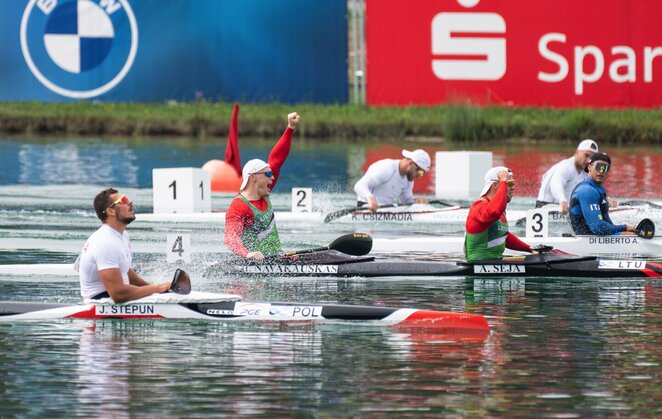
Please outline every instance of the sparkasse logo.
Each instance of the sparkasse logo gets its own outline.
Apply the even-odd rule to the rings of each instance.
[[[506,23],[501,15],[494,13],[453,13],[443,12],[436,15],[432,21],[432,68],[434,75],[443,80],[500,80],[506,72],[506,39],[502,36],[506,31]],[[457,0],[464,7],[474,7],[480,0]]]
[[[441,80],[480,80],[493,81],[502,79],[507,70],[506,43],[506,20],[499,14],[466,11],[462,13],[442,12],[433,17],[431,25],[432,69],[434,75]],[[654,82],[654,60],[662,55],[662,46],[646,45],[638,51],[632,46],[625,44],[614,45],[606,51],[595,45],[572,45],[572,54],[569,58],[557,51],[565,48],[569,37],[563,32],[552,32],[539,35],[538,50],[539,56],[557,69],[553,72],[539,70],[536,75],[538,81],[545,83],[559,83],[571,77],[573,84],[573,93],[577,96],[583,95],[588,84],[599,82],[604,76],[616,84],[637,83],[637,69],[643,70],[643,82],[649,84]],[[482,0],[457,0],[460,6],[468,9],[477,5]]]
[[[21,22],[20,33],[21,49],[27,65],[34,76],[45,86],[52,91],[63,96],[79,99],[91,98],[104,94],[119,84],[130,70],[134,61],[138,45],[138,30],[134,14],[127,0],[31,0],[26,7]]]

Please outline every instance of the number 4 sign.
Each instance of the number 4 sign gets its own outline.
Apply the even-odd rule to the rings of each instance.
[[[166,249],[167,259],[167,263],[174,263],[181,260],[185,263],[190,263],[191,257],[190,234],[167,234],[167,245]]]

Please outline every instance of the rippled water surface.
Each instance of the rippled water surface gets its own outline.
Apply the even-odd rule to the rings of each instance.
[[[0,417],[198,417],[243,415],[317,417],[662,417],[662,281],[559,278],[477,279],[445,277],[369,279],[353,278],[248,278],[237,276],[204,277],[205,268],[226,253],[222,239],[223,226],[136,222],[129,227],[138,270],[149,280],[169,278],[174,267],[165,263],[165,236],[172,231],[188,232],[199,251],[187,267],[196,290],[241,293],[246,301],[281,301],[381,305],[479,313],[486,316],[493,332],[487,337],[334,324],[321,326],[182,321],[61,320],[0,323]],[[182,146],[173,152],[173,143],[151,144],[149,153],[129,141],[121,144],[129,151],[109,153],[120,164],[101,176],[58,182],[30,165],[48,158],[34,148],[63,147],[62,155],[81,157],[83,172],[105,148],[95,151],[90,141],[68,147],[66,143],[14,143],[19,163],[3,174],[0,190],[0,264],[72,263],[86,237],[99,226],[90,208],[93,195],[106,186],[104,178],[131,196],[140,212],[151,211],[151,191],[144,174],[160,164],[175,165],[178,154],[199,153]],[[29,273],[0,275],[0,300],[79,303],[77,277]],[[292,222],[279,225],[282,240],[289,249],[324,245],[352,227],[327,224]],[[339,172],[330,164],[317,166],[313,157],[308,162],[319,180],[327,169],[336,183],[324,184],[316,204],[327,209],[352,204],[354,199],[345,185],[349,163]],[[289,179],[273,197],[275,207],[287,208],[290,204],[289,186],[306,186]],[[372,236],[412,234],[412,227],[370,228]],[[233,195],[214,194],[213,207],[225,208]],[[328,159],[343,161],[344,152],[325,145]],[[534,198],[518,196],[512,205],[526,208]],[[288,168],[305,172],[303,164]],[[431,233],[429,226],[413,234]]]

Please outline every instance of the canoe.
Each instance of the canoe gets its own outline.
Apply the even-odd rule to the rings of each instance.
[[[581,256],[619,257],[638,258],[662,258],[662,236],[656,236],[651,239],[646,239],[636,236],[550,236],[537,238],[521,237],[523,241],[532,246],[541,245],[551,246],[564,252]],[[373,239],[372,253],[382,253],[393,254],[415,252],[420,252],[442,254],[463,254],[464,236],[427,236],[410,236],[398,238],[377,238]]]
[[[265,276],[356,277],[384,277],[401,276],[405,277],[456,276],[472,277],[497,276],[554,277],[632,278],[653,278],[662,277],[662,262],[639,260],[621,260],[601,259],[590,256],[579,256],[564,254],[545,254],[510,256],[501,259],[476,262],[452,261],[386,260],[368,256],[350,256],[334,250],[329,250],[305,255],[299,255],[296,260],[275,260],[262,263],[254,263],[241,259],[231,259],[225,262],[212,265],[206,271],[205,276],[212,277],[223,275]]]
[[[414,204],[406,206],[394,206],[381,208],[374,212],[363,210],[352,211],[340,217],[334,219],[329,223],[338,224],[349,224],[361,226],[393,225],[444,224],[464,225],[468,212],[468,208],[462,208],[458,206],[440,207],[428,204]],[[208,228],[210,224],[225,225],[225,212],[210,212],[206,213],[140,213],[136,215],[136,222],[147,223],[160,223],[169,222],[204,226]],[[662,209],[652,204],[622,205],[611,210],[610,215],[614,223],[635,223],[644,218],[648,218],[655,222],[662,222]],[[291,223],[320,223],[329,215],[318,212],[301,212],[275,211],[275,217],[278,222]],[[558,228],[564,228],[570,233],[567,216],[559,213],[555,204],[548,209],[550,223]],[[516,209],[507,211],[507,217],[510,224],[514,226],[526,226],[527,210],[520,210]]]
[[[67,319],[120,319],[129,320],[152,319],[178,319],[243,322],[312,323],[318,324],[331,323],[351,324],[358,326],[373,326],[409,329],[430,329],[451,333],[472,333],[485,334],[489,333],[489,325],[482,315],[410,308],[400,308],[309,303],[288,303],[244,302],[239,295],[209,293],[193,291],[186,295],[171,293],[157,294],[123,304],[116,304],[110,299],[88,301],[84,304],[58,304],[23,302],[0,302],[0,321]]]
[[[204,275],[212,279],[229,275],[268,277],[282,276],[289,277],[297,276],[316,277],[432,277],[460,276],[467,277],[480,276],[577,277],[616,278],[658,278],[662,272],[662,262],[651,260],[623,259],[601,259],[594,256],[581,256],[569,254],[555,250],[551,253],[507,256],[501,259],[468,263],[464,261],[433,261],[402,259],[396,256],[386,256],[379,258],[367,255],[355,256],[332,249],[330,250],[316,250],[291,256],[274,258],[259,263],[231,256],[219,263],[213,263],[206,268]],[[13,280],[18,276],[40,274],[55,277],[76,275],[71,264],[36,264],[32,265],[0,265],[0,274],[11,275]]]

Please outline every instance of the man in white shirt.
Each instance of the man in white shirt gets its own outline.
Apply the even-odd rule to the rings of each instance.
[[[560,212],[564,214],[568,213],[568,204],[571,193],[577,184],[587,177],[585,169],[592,154],[599,151],[597,143],[591,139],[586,139],[580,142],[575,152],[574,156],[563,160],[557,163],[544,173],[536,203],[536,208],[551,204],[559,204]]]
[[[414,180],[420,178],[431,169],[431,159],[428,153],[420,148],[414,151],[402,150],[403,159],[383,159],[372,164],[361,179],[355,184],[354,188],[358,201],[358,207],[367,204],[370,210],[374,211],[381,206],[397,203],[404,205],[409,205],[413,203],[428,203],[427,198],[413,198],[413,188]]]
[[[170,289],[171,281],[158,284],[150,284],[144,280],[131,268],[132,262],[132,253],[128,234],[125,230],[126,226],[136,219],[132,201],[124,195],[119,194],[117,190],[111,188],[103,191],[94,198],[94,208],[97,215],[103,225],[89,237],[84,246],[76,264],[78,269],[82,297],[87,300],[111,297],[116,304],[138,299],[156,293],[166,292]]]

